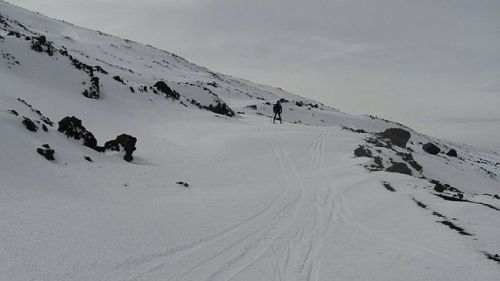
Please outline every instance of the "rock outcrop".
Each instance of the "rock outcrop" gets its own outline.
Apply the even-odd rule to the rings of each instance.
[[[390,140],[392,144],[400,147],[405,148],[407,143],[412,135],[406,130],[399,128],[390,128],[388,129],[387,129],[383,132],[381,134],[382,137]]]
[[[441,152],[440,148],[435,145],[434,144],[429,142],[429,143],[424,144],[422,147],[422,149],[426,152],[430,154],[435,155],[439,154]]]

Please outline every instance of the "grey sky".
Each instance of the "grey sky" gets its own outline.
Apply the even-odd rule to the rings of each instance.
[[[456,141],[462,141],[500,151],[500,29],[500,1],[496,0],[289,0],[135,0],[9,0],[15,4],[80,25],[160,47],[217,71],[284,88],[298,94],[314,98],[347,112],[372,114],[399,121],[426,133]]]

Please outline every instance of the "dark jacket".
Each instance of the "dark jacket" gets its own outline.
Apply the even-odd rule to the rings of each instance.
[[[273,107],[273,111],[275,114],[280,113],[281,115],[282,111],[282,107],[280,103],[276,103]]]

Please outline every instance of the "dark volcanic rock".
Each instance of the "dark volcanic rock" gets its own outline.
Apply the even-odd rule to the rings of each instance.
[[[155,83],[154,87],[158,90],[166,94],[166,96],[176,100],[180,98],[180,94],[173,90],[163,81],[159,81]]]
[[[32,120],[26,117],[24,117],[24,120],[22,122],[29,131],[35,132],[39,129],[38,128]]]
[[[396,162],[391,166],[386,169],[387,172],[399,173],[408,175],[412,175],[412,171],[411,170],[406,164],[407,163],[400,162]]]
[[[454,149],[450,149],[446,155],[450,156],[451,157],[458,157],[457,151]]]
[[[405,148],[407,143],[411,136],[411,134],[407,131],[403,129],[399,128],[390,128],[388,129],[387,129],[382,133],[381,134],[383,138],[385,138],[389,139],[392,143],[393,144],[400,147]]]
[[[99,99],[100,97],[100,91],[99,78],[97,77],[92,77],[90,78],[91,82],[91,86],[82,93],[85,97],[93,99]]]
[[[423,170],[423,167],[415,161],[412,154],[410,153],[398,153],[398,155],[400,155],[405,162],[406,162],[416,170],[420,172]]]
[[[434,190],[438,192],[442,192],[446,190],[446,188],[443,184],[439,183],[436,183],[434,187]]]
[[[40,37],[36,37],[32,38],[31,45],[31,49],[37,52],[44,52],[48,54],[49,56],[53,56],[54,54],[55,49],[52,44],[51,42],[47,41],[46,37],[44,36],[38,36]]]
[[[41,147],[43,148],[38,148],[37,151],[40,155],[44,156],[47,160],[52,161],[56,160],[54,156],[55,150],[51,148],[48,144],[45,144]]]
[[[430,142],[425,144],[422,147],[422,149],[426,152],[430,154],[435,155],[439,154],[442,151],[437,146]]]
[[[360,133],[358,134],[364,133],[368,133],[363,129],[355,129],[345,126],[343,126],[342,129],[355,133]]]
[[[116,75],[117,76],[113,76],[113,79],[123,84],[124,82],[122,78],[120,76]]]
[[[10,112],[10,113],[16,116],[18,116],[19,115],[17,111],[12,109],[8,111]]]
[[[189,187],[189,184],[187,182],[179,181],[176,183],[185,187]]]
[[[57,123],[59,124],[58,131],[65,134],[68,138],[72,138],[78,140],[82,140],[83,145],[98,151],[102,151],[103,149],[97,146],[97,141],[93,134],[85,128],[82,124],[81,120],[73,116],[71,117],[67,116]]]
[[[136,149],[135,145],[137,141],[135,137],[125,134],[117,136],[115,140],[113,140],[106,142],[104,147],[98,146],[97,141],[93,134],[85,128],[82,124],[81,120],[74,116],[70,117],[68,116],[59,121],[59,126],[58,131],[65,134],[69,138],[73,138],[77,140],[82,140],[82,144],[99,152],[103,152],[107,149],[111,150],[120,151],[122,147],[125,153],[124,160],[129,162],[133,160],[132,154]],[[90,162],[92,161],[89,156],[84,158]]]
[[[388,191],[395,192],[397,191],[392,186],[390,183],[386,182],[382,182],[383,185]]]
[[[375,158],[374,156],[374,165],[372,165],[372,167],[377,169],[382,170],[384,169],[384,164],[383,166],[382,158],[380,156],[376,156]]]
[[[371,152],[368,148],[361,146],[360,146],[354,150],[354,155],[357,157],[372,157],[372,153]]]
[[[216,106],[214,106],[210,104],[208,108],[211,111],[215,113],[232,117],[235,115],[234,111],[225,103],[221,102],[218,102]]]
[[[129,162],[133,160],[133,156],[132,155],[133,153],[136,149],[135,145],[138,139],[134,137],[126,134],[122,134],[122,135],[117,136],[115,140],[111,140],[106,142],[104,146],[105,149],[108,149],[116,151],[120,151],[120,147],[122,147],[125,152],[124,159],[124,160]]]

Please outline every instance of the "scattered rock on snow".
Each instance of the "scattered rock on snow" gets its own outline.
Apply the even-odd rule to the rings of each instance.
[[[51,42],[47,41],[46,37],[44,36],[38,36],[40,37],[36,37],[32,38],[31,45],[31,49],[35,51],[40,53],[44,52],[48,54],[49,56],[53,56],[54,54],[55,49],[52,44]]]
[[[154,87],[158,90],[166,94],[166,96],[176,100],[180,98],[180,94],[173,90],[168,86],[166,82],[162,81],[159,81],[155,83]]]
[[[345,126],[343,126],[342,129],[345,130],[355,133],[360,133],[358,134],[364,133],[368,133],[365,130],[361,129],[355,129]],[[325,121],[323,120],[322,120],[323,122]]]
[[[376,156],[375,158],[374,156],[374,165],[373,163],[372,167],[379,170],[383,170],[384,168],[383,161],[382,163],[382,158],[380,156]]]
[[[372,153],[371,152],[368,148],[361,146],[360,146],[354,150],[354,155],[357,157],[372,157]]]
[[[35,132],[39,129],[38,128],[32,120],[26,117],[24,117],[24,120],[22,122],[29,131]]]
[[[396,153],[403,158],[401,159],[403,160],[409,164],[416,170],[420,172],[423,170],[423,167],[415,161],[412,154],[410,153]]]
[[[53,149],[47,144],[45,144],[41,147],[43,148],[38,148],[37,151],[40,155],[44,156],[47,160],[52,161],[56,160],[55,159],[54,154],[55,153],[54,149]]]
[[[123,84],[124,82],[122,78],[120,76],[116,75],[117,76],[113,76],[113,79]]]
[[[92,99],[99,99],[100,97],[100,91],[99,78],[97,77],[92,77],[90,78],[91,84],[90,86],[87,90],[86,88],[82,94],[86,97]]]
[[[179,185],[181,185],[185,187],[189,187],[189,184],[187,182],[179,181],[176,183]]]
[[[485,252],[483,252],[488,259],[495,261],[498,263],[500,263],[500,256],[499,254],[495,254],[495,255]]]
[[[388,172],[399,173],[408,175],[412,175],[412,171],[411,170],[406,164],[407,163],[399,162],[394,162],[392,166],[389,167],[385,170]]]
[[[392,192],[396,192],[396,191],[392,186],[390,183],[383,181],[382,184],[387,190]]]
[[[447,226],[451,229],[456,231],[462,235],[467,236],[472,236],[474,235],[466,231],[461,227],[458,226],[451,222],[447,220],[443,220],[445,221],[436,221],[439,223],[443,224]]]

